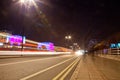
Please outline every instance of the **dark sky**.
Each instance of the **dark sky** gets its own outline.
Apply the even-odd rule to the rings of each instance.
[[[84,42],[86,42],[92,39],[102,40],[108,36],[109,36],[114,33],[119,32],[120,20],[120,9],[119,2],[116,1],[118,0],[40,0],[44,2],[43,3],[39,3],[38,5],[41,10],[46,16],[46,17],[51,25],[50,27],[49,27],[42,25],[40,20],[37,15],[36,17],[37,12],[32,8],[32,9],[29,13],[22,10],[18,7],[20,5],[16,5],[14,1],[10,0],[1,0],[0,5],[0,28],[1,30],[5,29],[10,31],[15,34],[22,34],[22,27],[20,26],[24,26],[25,36],[26,34],[27,38],[38,41],[50,41],[55,42],[56,45],[59,45],[64,46],[65,41],[64,37],[66,36],[64,35],[70,35],[73,37],[71,42],[77,42],[82,46]]]

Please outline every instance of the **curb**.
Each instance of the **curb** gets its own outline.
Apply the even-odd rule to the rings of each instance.
[[[4,59],[11,58],[18,58],[23,56],[0,56],[0,59]]]

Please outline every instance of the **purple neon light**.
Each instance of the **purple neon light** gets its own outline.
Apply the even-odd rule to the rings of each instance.
[[[10,44],[17,43],[19,46],[22,42],[22,36],[12,35],[13,36],[9,36],[8,35],[7,40],[6,42],[10,42]],[[24,44],[25,42],[25,36],[24,38]]]
[[[38,48],[44,46],[42,45],[46,46],[47,50],[52,51],[54,51],[54,44],[49,42],[42,42],[44,43],[39,43],[38,46]]]
[[[51,50],[49,51],[54,51],[54,44],[52,43],[48,44],[50,45],[49,49]]]
[[[9,41],[15,43],[21,43],[22,41],[22,37],[18,36],[10,36]]]

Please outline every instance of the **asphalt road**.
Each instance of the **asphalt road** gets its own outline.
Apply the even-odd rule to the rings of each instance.
[[[24,57],[14,58],[10,58],[0,59],[0,80],[60,80],[58,79],[65,80],[69,80],[78,62],[80,61],[81,57],[82,56],[70,55],[60,55],[58,56],[46,56],[30,57]]]

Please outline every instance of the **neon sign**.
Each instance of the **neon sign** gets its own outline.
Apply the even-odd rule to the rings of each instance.
[[[43,42],[38,44],[38,48],[42,48],[42,46],[45,46],[46,48],[46,50],[53,51],[54,51],[54,44],[50,42]]]
[[[17,44],[21,44],[23,39],[23,44],[25,44],[25,38],[24,36],[22,40],[22,36],[14,35],[11,36],[7,36],[7,38],[6,42],[8,43],[9,42],[11,44],[15,44],[13,43]]]

